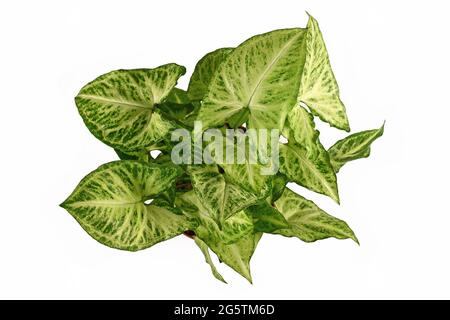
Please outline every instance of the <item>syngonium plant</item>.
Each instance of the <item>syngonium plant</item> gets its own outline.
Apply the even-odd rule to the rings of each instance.
[[[354,233],[345,222],[326,213],[314,203],[286,187],[290,181],[339,202],[336,174],[343,165],[349,161],[369,156],[371,143],[383,134],[382,128],[355,133],[337,142],[327,150],[321,143],[314,122],[314,116],[338,129],[350,131],[345,108],[339,97],[339,89],[332,71],[324,42],[316,20],[310,16],[307,27],[277,30],[252,37],[235,48],[222,48],[207,54],[197,63],[186,91],[176,87],[177,81],[186,72],[184,67],[171,63],[152,69],[117,70],[103,75],[84,86],[75,99],[80,115],[93,135],[116,151],[120,159],[103,165],[86,176],[62,205],[94,239],[110,247],[130,251],[141,250],[184,233],[198,245],[216,278],[225,282],[214,265],[210,255],[210,249],[223,262],[251,282],[250,260],[263,233],[294,237],[310,242],[331,237],[358,241]],[[284,138],[279,141],[279,171],[273,175],[263,175],[259,163],[174,164],[170,155],[174,144],[169,137],[177,127],[193,131],[194,121],[201,121],[204,128],[278,129]],[[154,149],[161,152],[156,158],[149,154]]]

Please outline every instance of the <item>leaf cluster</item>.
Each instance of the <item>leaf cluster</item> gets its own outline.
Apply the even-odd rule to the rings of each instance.
[[[310,242],[331,237],[358,241],[354,233],[345,222],[326,213],[314,203],[288,188],[289,181],[340,202],[336,175],[343,165],[350,161],[369,156],[371,143],[383,134],[384,127],[352,134],[337,142],[328,150],[321,144],[319,131],[314,127],[317,118],[340,130],[350,131],[346,110],[339,96],[339,89],[332,71],[327,51],[317,21],[310,16],[307,27],[277,30],[252,37],[235,48],[222,48],[207,54],[196,65],[186,91],[176,87],[177,81],[186,71],[184,67],[172,63],[152,69],[117,70],[100,76],[83,87],[74,100],[85,125],[95,137],[114,149],[120,159],[103,165],[86,176],[62,205],[94,239],[110,247],[132,251],[144,249],[184,233],[195,240],[216,278],[225,282],[213,263],[211,251],[223,262],[251,282],[250,260],[263,233],[277,234]],[[242,164],[226,163],[175,165],[170,156],[174,144],[170,139],[170,133],[177,128],[193,130],[195,120],[202,121],[204,128],[235,128],[278,129],[287,142],[279,142],[279,171],[274,175],[261,175],[262,164],[246,162]],[[161,153],[156,157],[149,155],[154,149]]]

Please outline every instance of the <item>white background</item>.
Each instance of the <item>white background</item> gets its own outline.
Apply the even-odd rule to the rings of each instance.
[[[0,8],[1,174],[0,179],[0,298],[137,298],[160,299],[245,298],[249,299],[352,298],[450,298],[450,271],[449,149],[448,132],[449,105],[450,7],[445,1],[230,1],[1,1]],[[347,221],[360,239],[360,248],[349,240],[328,239],[307,245],[297,239],[265,235],[252,260],[253,286],[222,264],[219,268],[230,284],[224,285],[214,279],[200,252],[190,239],[181,236],[137,253],[119,251],[101,245],[89,237],[68,213],[58,206],[70,193],[82,177],[101,164],[116,159],[114,152],[91,135],[78,115],[73,98],[85,83],[106,72],[121,68],[153,67],[174,61],[187,67],[188,73],[179,84],[185,88],[196,62],[202,55],[219,47],[235,46],[250,36],[275,29],[307,25],[306,9],[319,21],[348,113],[353,132],[379,127],[386,119],[385,135],[373,145],[371,158],[348,163],[339,174],[341,207],[325,197],[295,187],[330,213]],[[319,128],[326,147],[346,134],[322,124]]]

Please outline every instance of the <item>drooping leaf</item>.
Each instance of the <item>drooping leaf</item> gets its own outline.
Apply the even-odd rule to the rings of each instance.
[[[240,239],[236,242],[232,244],[214,243],[208,243],[208,245],[211,249],[219,258],[222,262],[226,264],[248,280],[252,284],[252,279],[250,269],[250,262],[251,258],[262,235],[262,233],[249,233]]]
[[[318,116],[323,121],[328,122],[331,126],[348,131],[350,130],[345,108],[339,97],[339,89],[331,67],[326,47],[320,30],[317,21],[310,15],[307,27],[306,44],[306,61],[301,79],[301,83],[298,97],[298,101],[304,103],[310,108],[314,115]]]
[[[284,29],[270,32],[253,37],[243,43],[231,52],[225,60],[217,69],[208,88],[208,92],[202,103],[198,117],[203,123],[204,128],[223,125],[231,117],[239,113],[247,114],[248,126],[253,128],[282,129],[287,114],[296,103],[301,76],[305,59],[305,39],[306,31],[302,29]]]
[[[312,202],[286,188],[282,196],[275,203],[275,207],[282,213],[289,224],[290,228],[276,230],[272,233],[280,234],[289,237],[297,237],[306,242],[313,242],[317,240],[333,237],[339,239],[345,239],[349,238],[359,243],[354,233],[345,222],[326,213],[318,207]]]
[[[221,230],[210,213],[205,207],[199,197],[195,193],[194,191],[189,191],[178,195],[175,201],[177,207],[193,222],[195,234],[208,244],[215,243],[231,244],[237,241],[244,236],[253,231],[253,223],[251,217],[242,211],[239,212],[224,221]]]
[[[251,205],[257,201],[258,197],[254,194],[231,183],[225,179],[224,175],[220,173],[216,165],[194,165],[189,167],[188,171],[192,181],[193,188],[198,197],[203,200],[203,205],[211,214],[214,220],[221,226],[225,220],[232,216],[234,214]]]
[[[330,163],[329,156],[327,152],[319,142],[317,144],[317,153],[313,154],[309,153],[304,147],[295,143],[290,142],[287,144],[280,144],[280,170],[290,181],[295,182],[313,191],[326,195],[330,197],[339,203],[339,199],[336,175]]]
[[[222,276],[217,270],[212,260],[210,255],[208,246],[199,238],[198,237],[194,237],[195,242],[202,252],[205,258],[206,263],[210,265],[211,271],[215,278],[222,282],[227,283]]]
[[[349,161],[368,157],[370,154],[370,149],[372,142],[383,135],[384,131],[384,123],[383,126],[378,129],[364,131],[352,134],[341,140],[335,143],[328,151],[330,156],[330,160],[335,172],[338,172],[343,165]]]
[[[265,201],[249,207],[245,209],[245,212],[250,215],[253,219],[253,228],[255,232],[272,232],[279,229],[282,229],[290,227],[288,223],[284,217],[280,212]]]
[[[317,148],[317,143],[319,132],[315,128],[313,117],[307,110],[300,106],[294,108],[289,112],[288,117],[289,133],[287,138],[294,141],[305,148],[308,154],[314,154],[318,151]]]
[[[185,73],[185,68],[175,64],[167,64],[154,69],[116,70],[103,75],[83,87],[75,99],[79,112],[91,133],[106,144],[122,151],[131,151],[144,149],[150,145],[160,140],[167,135],[173,125],[163,118],[159,112],[157,107],[167,96],[176,84],[179,77]]]
[[[209,85],[213,76],[215,72],[219,66],[233,49],[231,48],[221,48],[216,50],[205,55],[197,64],[191,77],[188,88],[188,94],[189,98],[193,101],[198,101],[202,100],[205,96],[208,90]]]
[[[153,198],[172,186],[179,172],[175,167],[161,166],[130,160],[123,160],[109,163],[101,166],[92,172],[83,179],[66,201],[61,204],[80,224],[94,239],[110,247],[132,251],[144,249],[164,240],[174,237],[190,227],[188,220],[183,216],[177,215],[164,208],[159,207],[152,204],[147,205],[143,202],[148,199]]]
[[[237,213],[225,221],[220,229],[203,205],[200,200],[193,191],[189,191],[177,197],[176,202],[189,219],[193,220],[194,230],[197,238],[199,238],[206,243],[209,248],[219,257],[220,261],[226,264],[251,282],[251,278],[249,262],[259,240],[263,233],[253,233],[253,225],[251,217],[242,211]]]

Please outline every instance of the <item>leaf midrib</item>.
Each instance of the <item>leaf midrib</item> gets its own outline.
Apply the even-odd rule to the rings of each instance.
[[[78,97],[93,100],[102,103],[107,103],[118,104],[127,107],[131,107],[145,109],[150,111],[152,110],[154,105],[152,104],[144,104],[136,102],[130,102],[119,100],[106,98],[99,96],[83,94],[79,94]]]
[[[302,33],[298,30],[298,34],[292,37],[281,49],[275,56],[272,60],[266,67],[266,68],[260,76],[254,88],[253,89],[249,99],[249,101],[246,107],[250,109],[250,105],[251,106],[256,93],[265,77],[275,64],[281,57],[285,52],[291,45]]]
[[[322,181],[322,185],[331,193],[329,194],[333,195],[337,200],[338,198],[335,191],[330,187],[327,180],[323,178],[322,177],[321,172],[319,172],[315,166],[311,165],[310,161],[306,157],[301,154],[294,148],[288,143],[285,146],[294,152],[298,157],[302,159],[305,164],[312,170],[309,171],[313,172],[316,177],[321,181]]]

